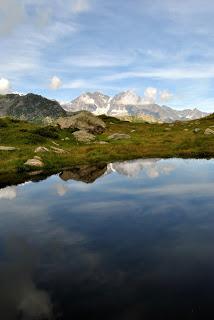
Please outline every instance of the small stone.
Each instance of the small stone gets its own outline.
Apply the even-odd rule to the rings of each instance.
[[[51,148],[55,153],[60,154],[66,153],[66,151],[60,148],[52,147]]]
[[[97,141],[93,143],[103,145],[110,144],[108,142],[104,141]]]
[[[57,146],[59,146],[59,144],[54,141],[50,141],[53,142],[51,143]]]
[[[189,129],[185,128],[184,131],[189,131]]]
[[[131,130],[131,133],[135,132],[137,130]]]
[[[49,149],[45,147],[39,146],[41,147],[37,147],[34,152],[36,153],[40,153],[49,152]]]
[[[201,129],[200,128],[196,128],[192,131],[195,133],[198,133]]]
[[[108,139],[113,140],[117,140],[130,139],[131,137],[131,136],[127,134],[116,133],[111,135],[108,137]]]
[[[24,164],[31,167],[44,167],[44,163],[40,160],[36,159],[28,159]]]
[[[18,149],[14,147],[0,146],[0,151],[14,151]]]
[[[66,136],[65,141],[69,141],[70,139],[71,138],[67,137]]]
[[[33,156],[35,157],[33,158],[41,161],[42,160],[41,157],[37,156]]]

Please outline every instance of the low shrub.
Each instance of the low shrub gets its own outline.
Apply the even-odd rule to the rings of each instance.
[[[0,119],[0,128],[4,128],[8,127],[8,123],[3,119]]]
[[[43,137],[55,139],[59,138],[58,130],[59,130],[58,128],[51,126],[48,126],[44,127],[38,128],[32,131],[32,133],[40,136]]]

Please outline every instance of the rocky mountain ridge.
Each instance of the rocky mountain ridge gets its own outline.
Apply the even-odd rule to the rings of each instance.
[[[131,91],[125,91],[127,92],[122,92],[113,97],[108,96],[101,93],[97,92],[92,93],[88,92],[81,95],[69,103],[61,103],[62,107],[67,111],[74,112],[82,110],[86,110],[98,115],[104,114],[128,120],[134,118],[134,120],[139,119],[151,122],[172,122],[178,120],[192,120],[200,118],[208,115],[208,113],[195,109],[176,110],[167,106],[161,106],[155,103],[149,103],[144,101],[142,97],[138,96],[135,92]]]
[[[16,118],[24,120],[35,121],[40,120],[46,118],[55,118],[62,117],[67,115],[66,111],[62,108],[58,102],[54,100],[50,100],[39,95],[30,93],[26,95],[12,94],[0,95],[0,117],[6,116],[10,116]]]

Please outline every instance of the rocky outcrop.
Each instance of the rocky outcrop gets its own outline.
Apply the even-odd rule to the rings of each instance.
[[[210,135],[214,134],[214,130],[213,130],[209,128],[207,128],[204,133],[206,135]]]
[[[66,116],[66,112],[60,105],[57,101],[47,99],[39,95],[30,93],[26,95],[13,94],[1,95],[0,98],[0,116],[10,116],[19,119],[33,121],[43,120],[46,118],[50,119],[54,119],[59,117]]]
[[[135,92],[128,90],[129,91],[122,92],[113,97],[107,96],[99,92],[90,93],[90,92],[85,93],[69,103],[63,103],[62,106],[66,111],[75,112],[79,110],[86,110],[91,112],[97,115],[105,114],[109,116],[113,116],[123,120],[134,121],[161,122],[172,122],[178,120],[191,120],[207,116],[209,114],[196,109],[176,110],[167,106],[161,106],[148,99],[147,100],[143,97],[138,96]]]
[[[81,130],[74,132],[73,135],[78,142],[82,142],[85,143],[90,142],[95,140],[95,136],[94,135],[90,133],[85,130]]]
[[[57,122],[61,129],[69,128],[83,130],[81,129],[86,130],[91,133],[94,134],[99,134],[104,132],[106,127],[105,123],[102,120],[91,113],[86,111],[82,111],[72,116],[63,118],[59,118]]]
[[[111,135],[107,138],[110,140],[117,140],[130,139],[131,137],[131,136],[127,134],[116,133]]]

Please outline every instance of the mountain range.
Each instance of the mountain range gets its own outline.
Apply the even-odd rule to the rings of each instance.
[[[66,111],[71,112],[75,112],[81,110],[86,110],[98,115],[104,114],[126,120],[142,120],[152,122],[172,122],[178,120],[191,120],[196,119],[207,116],[209,114],[196,109],[197,108],[192,109],[176,110],[167,106],[161,106],[155,103],[145,103],[142,97],[138,96],[135,92],[131,91],[126,91],[118,94],[113,97],[108,96],[101,93],[97,92],[92,93],[88,92],[81,95],[72,101],[68,103],[61,103],[61,105]]]
[[[64,117],[73,112],[84,110],[91,112],[97,115],[105,114],[109,116],[113,116],[125,120],[141,120],[151,122],[172,122],[178,120],[191,120],[200,118],[208,115],[209,114],[196,109],[187,109],[179,111],[166,106],[161,106],[155,103],[145,104],[142,98],[131,91],[127,91],[118,94],[114,97],[110,97],[99,92],[89,93],[85,93],[80,96],[69,103],[60,103],[35,94],[30,93],[25,95],[13,94],[0,95],[0,117],[5,116],[9,116],[24,120],[34,121],[47,120],[62,117]]]

